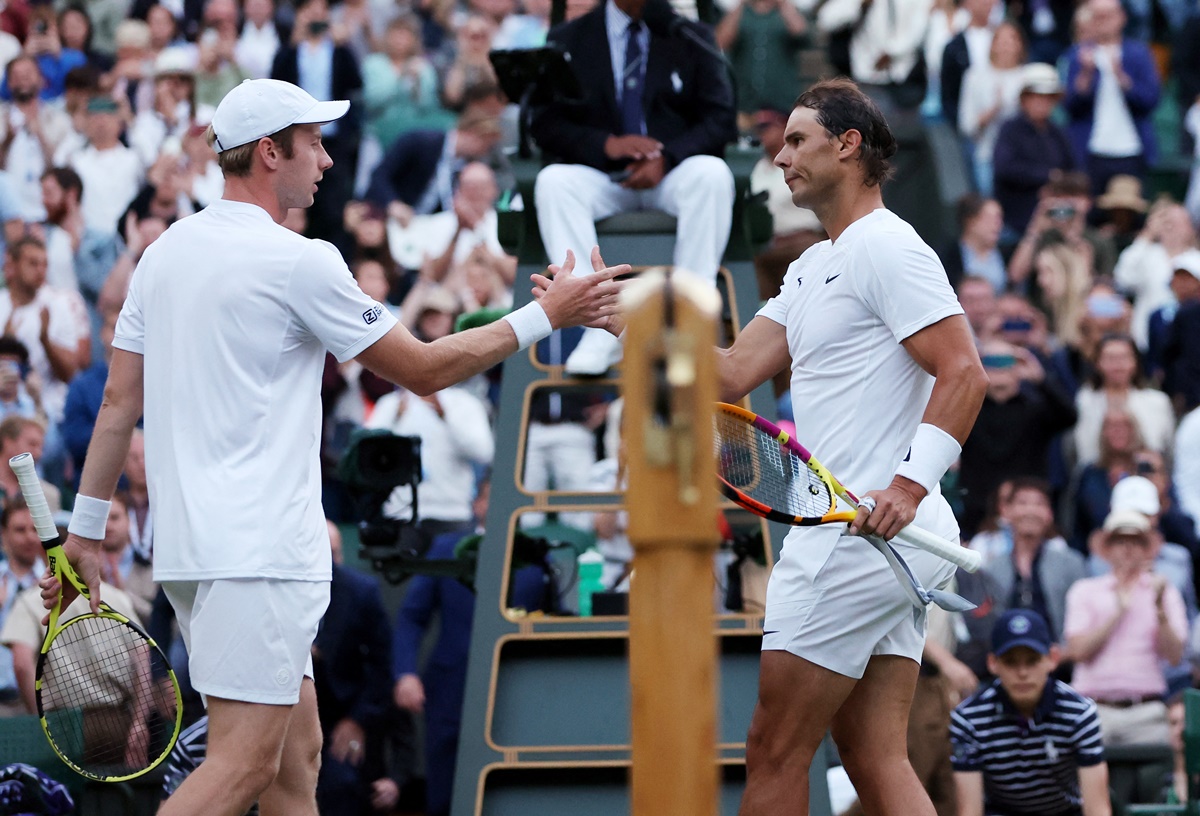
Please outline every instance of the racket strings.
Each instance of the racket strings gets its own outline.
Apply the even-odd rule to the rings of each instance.
[[[828,485],[797,456],[778,441],[743,420],[718,411],[715,415],[714,452],[717,459],[718,475],[733,487],[755,501],[779,511],[799,517],[816,519],[828,514],[835,506],[836,500]]]
[[[53,640],[45,656],[39,698],[47,732],[61,754],[86,774],[101,777],[132,773],[150,766],[173,734],[176,704],[173,694],[165,694],[157,687],[169,668],[161,654],[137,630],[113,618],[88,616],[71,623]]]

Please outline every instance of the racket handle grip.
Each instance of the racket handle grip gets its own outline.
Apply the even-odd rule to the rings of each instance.
[[[896,535],[895,539],[901,542],[927,551],[942,558],[971,573],[977,572],[983,563],[981,553],[963,547],[940,536],[914,525],[909,525]]]
[[[16,477],[41,541],[46,542],[58,541],[58,531],[49,508],[40,480],[37,475],[33,456],[27,452],[10,458],[9,464]]]

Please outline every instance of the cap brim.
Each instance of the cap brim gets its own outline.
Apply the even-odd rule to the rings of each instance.
[[[348,112],[350,105],[349,100],[319,101],[308,111],[296,119],[292,124],[321,124],[335,121],[341,118]]]
[[[1005,654],[1017,647],[1027,647],[1040,654],[1045,655],[1049,654],[1050,646],[1037,640],[1029,638],[1016,638],[1005,644],[1003,650],[993,652],[998,656]]]

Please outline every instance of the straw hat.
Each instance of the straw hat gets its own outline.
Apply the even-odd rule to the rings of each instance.
[[[1141,183],[1136,177],[1129,175],[1116,175],[1111,178],[1106,188],[1105,193],[1097,198],[1096,203],[1097,207],[1107,210],[1116,209],[1126,209],[1141,213],[1146,211],[1149,203],[1142,197],[1141,188]]]
[[[1043,95],[1062,95],[1063,89],[1058,71],[1054,66],[1047,63],[1032,63],[1024,65],[1021,69],[1021,93],[1027,93]]]

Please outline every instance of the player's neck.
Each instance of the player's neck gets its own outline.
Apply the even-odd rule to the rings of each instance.
[[[277,224],[281,224],[285,220],[288,210],[282,204],[273,188],[252,176],[245,178],[234,176],[226,176],[225,183],[225,188],[222,198],[225,200],[251,204],[259,207],[266,211]]]
[[[880,186],[868,187],[856,186],[853,190],[844,195],[835,196],[828,207],[813,208],[831,240],[835,243],[844,231],[852,224],[884,206]]]

